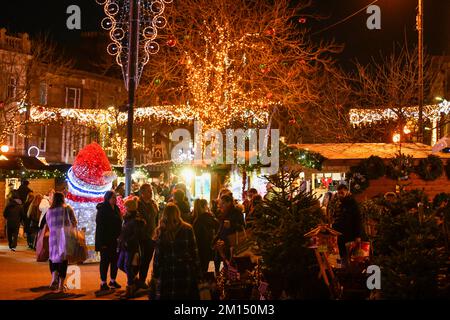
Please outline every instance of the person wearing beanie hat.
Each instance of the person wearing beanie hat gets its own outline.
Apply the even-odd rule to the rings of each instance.
[[[140,258],[139,254],[140,250],[140,244],[145,236],[144,231],[145,225],[145,221],[137,211],[138,209],[138,197],[134,196],[130,196],[124,199],[124,206],[126,209],[126,213],[124,217],[124,221],[118,243],[119,248],[118,268],[127,274],[127,282],[126,293],[121,297],[126,299],[134,297],[136,290],[136,278],[139,268]]]

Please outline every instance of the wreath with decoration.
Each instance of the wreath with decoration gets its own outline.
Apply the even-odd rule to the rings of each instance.
[[[347,173],[347,179],[350,191],[354,194],[358,194],[363,192],[363,191],[369,187],[369,180],[365,174],[360,171],[362,171],[360,166],[356,167],[351,168],[349,173]]]
[[[377,179],[384,176],[386,172],[386,167],[382,158],[377,156],[372,155],[368,158],[362,161],[362,162],[359,167],[360,167],[360,172],[365,175],[367,179],[371,180],[373,179]]]
[[[413,157],[410,155],[406,155],[399,152],[391,161],[387,168],[386,173],[389,178],[396,180],[400,179],[401,180],[408,180],[409,176],[414,170],[413,161]]]
[[[437,179],[438,178],[442,175],[444,170],[444,166],[442,160],[437,156],[433,155],[429,155],[426,159],[421,159],[415,171],[419,175],[421,179],[428,181],[432,181]]]

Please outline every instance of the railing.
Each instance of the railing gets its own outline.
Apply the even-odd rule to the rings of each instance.
[[[25,33],[20,35],[19,37],[9,36],[6,33],[6,29],[2,28],[4,29],[0,29],[0,48],[5,49],[22,52],[25,53],[30,53],[31,49],[31,42],[30,42],[28,34]]]

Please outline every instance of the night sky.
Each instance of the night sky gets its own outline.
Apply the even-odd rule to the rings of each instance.
[[[417,43],[416,21],[415,17],[417,4],[417,0],[379,0],[376,4],[380,6],[382,11],[382,29],[374,31],[366,28],[367,13],[362,12],[349,20],[315,36],[316,39],[324,38],[333,39],[345,44],[345,50],[339,57],[342,62],[347,62],[356,58],[366,62],[371,55],[379,55],[380,51],[389,52],[394,42],[404,42],[406,37],[411,46]],[[80,5],[82,12],[82,31],[97,31],[101,29],[100,22],[104,15],[101,7],[93,0],[51,0],[29,1],[20,0],[8,1],[3,0],[1,5],[0,12],[0,27],[4,27],[13,32],[27,32],[31,34],[42,32],[49,32],[55,40],[63,44],[75,44],[79,38],[80,31],[69,31],[66,27],[66,8],[72,4]],[[425,44],[431,54],[438,55],[445,53],[450,54],[450,0],[425,0]],[[308,20],[308,25],[314,33],[343,19],[374,1],[372,0],[315,0],[314,10],[328,16],[326,20],[318,22]]]

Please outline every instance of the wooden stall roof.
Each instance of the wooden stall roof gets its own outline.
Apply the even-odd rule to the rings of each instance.
[[[366,159],[372,155],[387,159],[394,158],[399,151],[399,144],[377,143],[330,143],[328,144],[301,144],[289,145],[289,147],[301,149],[319,153],[329,160],[353,160]],[[432,153],[432,147],[424,144],[416,143],[402,143],[401,148],[402,154],[411,155],[416,159],[422,159],[432,154],[436,155],[444,159],[450,159],[450,153],[445,153],[441,152],[437,153]]]
[[[20,170],[24,169],[31,170],[47,170],[50,168],[37,158],[36,157],[22,156],[16,156],[6,155],[7,160],[0,160],[0,170]]]

